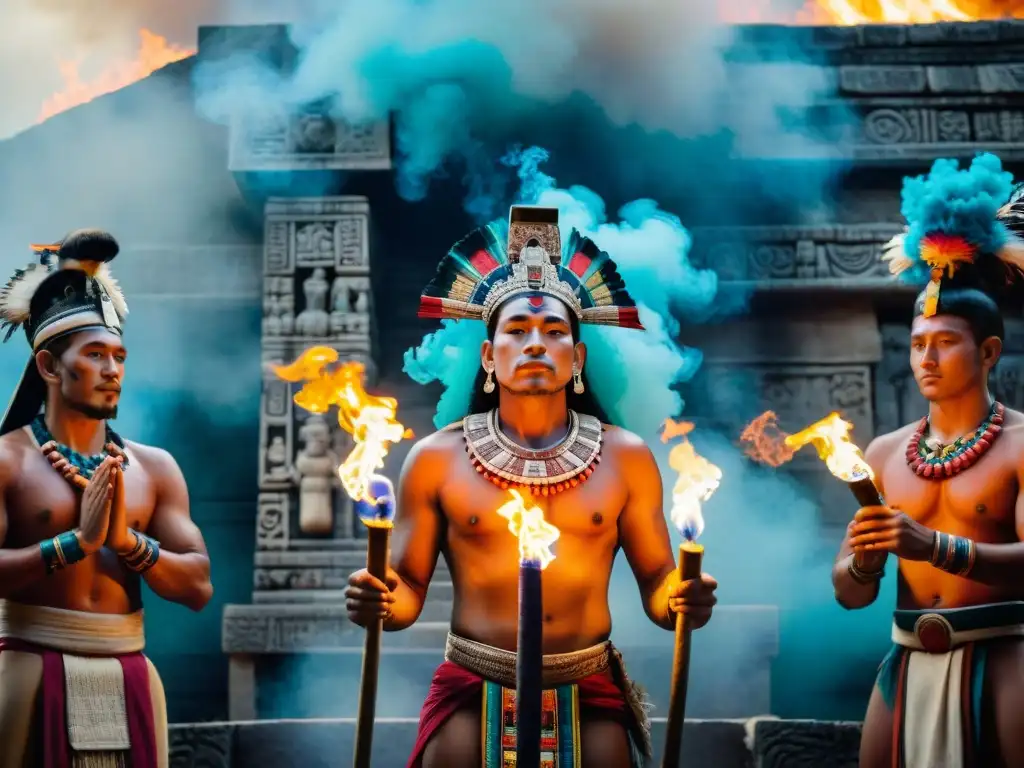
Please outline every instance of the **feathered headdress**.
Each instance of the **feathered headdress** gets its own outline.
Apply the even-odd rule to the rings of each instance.
[[[23,328],[34,353],[56,338],[91,328],[106,328],[119,334],[128,310],[122,291],[109,272],[108,264],[119,252],[118,242],[109,234],[98,230],[79,230],[70,234],[57,244],[31,246],[38,260],[17,272],[0,291],[0,330],[6,329],[5,342],[21,327]],[[0,435],[29,424],[39,411],[45,397],[45,385],[36,368],[34,359],[30,359],[0,427]]]
[[[38,261],[16,271],[0,292],[0,330],[7,329],[4,341],[8,340],[18,328],[24,327],[34,347],[39,346],[36,338],[43,329],[44,322],[56,304],[60,304],[61,314],[66,316],[73,307],[78,315],[92,312],[100,316],[105,326],[118,330],[128,313],[126,301],[117,282],[110,273],[108,264],[119,253],[119,246],[113,236],[99,230],[80,230],[69,234],[61,243],[30,246]]]
[[[574,229],[564,250],[561,245],[557,209],[532,206],[513,206],[510,215],[506,247],[499,225],[492,224],[477,229],[455,245],[443,259],[434,278],[423,291],[418,314],[422,318],[443,319],[476,319],[488,324],[495,309],[508,299],[525,293],[548,295],[560,300],[573,311],[580,323],[642,329],[637,308],[610,256]]]
[[[960,270],[968,269],[983,274],[1000,273],[1004,280],[1010,280],[1024,273],[1024,220],[1024,210],[1017,204],[1007,202],[1013,191],[1013,175],[1003,170],[999,157],[986,153],[977,156],[967,169],[961,169],[956,159],[935,160],[929,175],[904,179],[901,211],[907,222],[906,232],[895,237],[885,246],[882,257],[894,275],[914,278],[927,277],[923,315],[932,317],[937,311],[942,278],[952,278]],[[1009,223],[1011,215],[1019,216],[1016,228]],[[1010,213],[1015,204],[1017,214]]]

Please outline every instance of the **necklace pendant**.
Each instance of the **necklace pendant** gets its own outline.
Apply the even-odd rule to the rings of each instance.
[[[906,458],[909,466],[919,477],[936,480],[943,480],[965,471],[972,466],[989,450],[1001,431],[1005,413],[1005,408],[1000,402],[994,402],[986,419],[969,438],[958,438],[948,445],[942,445],[934,437],[926,435],[929,425],[927,417],[922,420],[907,445]]]

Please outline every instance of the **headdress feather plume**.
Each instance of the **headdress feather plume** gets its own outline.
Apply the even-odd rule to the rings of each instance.
[[[936,159],[928,175],[904,179],[901,211],[907,222],[906,230],[884,246],[882,257],[892,273],[915,282],[922,278],[928,279],[924,315],[929,316],[937,312],[940,284],[943,277],[952,277],[967,264],[985,270],[995,264],[1001,264],[1003,273],[1009,268],[1018,275],[1024,271],[1024,239],[1003,220],[1013,188],[1012,175],[1004,170],[998,157],[988,152],[975,157],[968,168],[961,169],[956,159]],[[1020,223],[1024,231],[1024,215]]]
[[[434,277],[424,290],[420,300],[419,317],[435,319],[473,319],[487,321],[493,308],[512,296],[531,291],[550,293],[572,307],[581,323],[643,330],[637,308],[613,260],[592,241],[574,229],[565,243],[561,244],[557,226],[557,210],[516,205],[513,210],[535,209],[541,218],[552,217],[545,224],[517,221],[505,229],[503,222],[495,222],[476,229],[453,246],[441,262]],[[539,240],[548,262],[529,265],[521,262],[520,247]],[[520,227],[513,235],[512,227]]]

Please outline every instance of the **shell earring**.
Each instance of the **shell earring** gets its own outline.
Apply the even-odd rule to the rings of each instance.
[[[582,379],[582,374],[581,370],[577,369],[573,372],[573,392],[578,395],[583,393],[585,389]]]
[[[482,388],[484,393],[489,394],[493,392],[495,388],[493,377],[493,369],[487,368],[487,375]]]

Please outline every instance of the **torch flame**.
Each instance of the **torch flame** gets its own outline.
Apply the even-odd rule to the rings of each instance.
[[[675,436],[683,436],[682,442],[676,444],[670,452],[668,459],[670,467],[679,474],[672,492],[672,504],[670,515],[673,523],[687,541],[695,541],[703,532],[705,523],[702,513],[702,504],[710,499],[719,486],[722,478],[722,471],[699,454],[685,436],[693,429],[693,424],[667,419],[664,425],[662,439],[664,443]]]
[[[555,558],[550,548],[560,536],[560,531],[544,519],[543,511],[535,505],[527,507],[526,502],[520,493],[514,489],[508,489],[512,498],[497,510],[498,514],[507,519],[509,531],[518,538],[521,561],[537,561],[543,571]]]
[[[335,349],[320,346],[307,349],[292,363],[286,366],[271,366],[274,373],[283,380],[295,383],[304,382],[301,390],[294,395],[293,402],[311,413],[326,413],[332,405],[336,406],[339,426],[354,438],[355,446],[338,468],[337,473],[346,492],[353,500],[375,504],[376,500],[370,490],[370,484],[377,470],[382,469],[391,445],[412,437],[413,433],[396,420],[397,400],[368,394],[364,389],[365,365],[357,361],[348,361],[333,367],[340,357]]]
[[[857,446],[848,437],[853,425],[842,419],[838,413],[833,413],[799,432],[785,437],[785,444],[795,451],[808,444],[813,444],[829,471],[837,478],[849,482],[874,478],[873,472]]]

